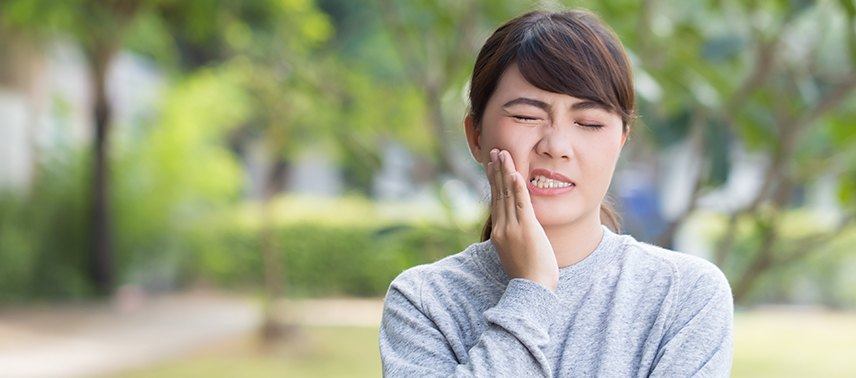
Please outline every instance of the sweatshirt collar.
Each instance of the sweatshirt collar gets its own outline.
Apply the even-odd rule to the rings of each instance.
[[[601,270],[620,254],[623,241],[622,235],[616,234],[604,225],[601,225],[603,232],[603,237],[595,249],[584,259],[574,264],[559,268],[559,283],[563,285],[579,283],[589,279],[592,274]],[[504,270],[500,261],[498,252],[492,241],[489,239],[478,244],[483,248],[477,248],[479,254],[478,258],[483,264],[490,275],[506,286],[510,278]]]

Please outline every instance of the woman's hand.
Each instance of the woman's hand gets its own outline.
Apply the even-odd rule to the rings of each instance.
[[[512,278],[523,278],[531,280],[555,291],[558,283],[559,274],[557,261],[552,247],[543,228],[537,220],[532,205],[526,183],[522,175],[517,172],[509,151],[493,149],[490,153],[491,160],[488,164],[488,174],[492,198],[491,203],[492,225],[491,240],[497,247],[504,270]]]

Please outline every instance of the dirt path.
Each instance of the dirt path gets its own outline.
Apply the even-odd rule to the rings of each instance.
[[[328,299],[285,300],[278,302],[278,311],[287,320],[305,325],[322,326],[355,326],[378,327],[382,318],[383,298],[364,299],[360,298],[333,298]]]
[[[48,306],[0,311],[0,377],[33,376],[88,376],[113,372],[180,355],[207,343],[225,339],[253,330],[259,322],[259,312],[256,305],[250,301],[226,296],[198,292],[136,300],[132,303]]]
[[[193,292],[154,297],[134,296],[116,303],[81,304],[42,306],[0,310],[0,377],[89,376],[115,373],[178,357],[214,343],[238,337],[256,331],[262,315],[258,302],[250,298],[206,292]],[[305,325],[320,326],[335,326],[340,325],[378,327],[383,299],[342,299],[282,300],[276,306],[285,319]]]

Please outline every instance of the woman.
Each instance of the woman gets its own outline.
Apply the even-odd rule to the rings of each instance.
[[[505,23],[488,39],[477,57],[470,87],[470,111],[463,122],[472,156],[485,167],[491,188],[491,213],[480,241],[453,256],[403,271],[391,284],[386,295],[380,332],[380,349],[385,376],[729,376],[732,357],[733,300],[727,279],[716,266],[701,258],[656,247],[620,233],[614,212],[603,203],[621,150],[626,141],[634,115],[634,93],[630,63],[617,36],[595,16],[582,10],[557,13],[531,12]]]

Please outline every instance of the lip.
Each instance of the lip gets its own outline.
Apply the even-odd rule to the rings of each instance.
[[[547,177],[547,178],[572,184],[577,185],[574,181],[567,177],[557,172],[551,171],[547,169],[537,168],[531,171],[528,179],[530,180],[534,177],[539,175]]]
[[[539,188],[533,185],[531,181],[527,180],[527,188],[532,195],[551,196],[562,194],[570,191],[576,188],[576,183],[572,180],[561,174],[546,169],[540,169],[535,169],[530,172],[530,179],[535,176],[541,175],[554,180],[570,183],[573,185],[561,188]]]

